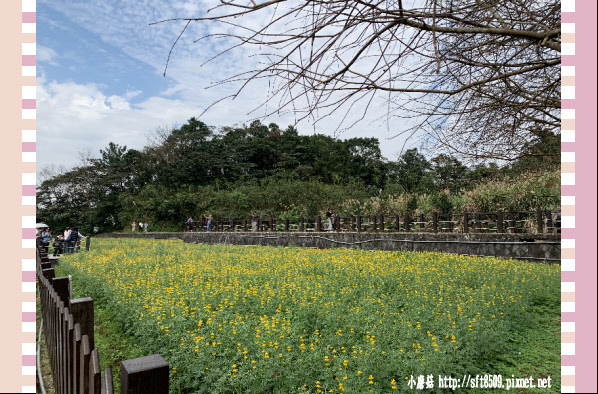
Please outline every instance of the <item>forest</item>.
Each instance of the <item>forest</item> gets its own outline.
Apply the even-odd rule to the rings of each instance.
[[[455,157],[442,154],[429,158],[415,148],[405,150],[395,161],[382,157],[379,141],[375,138],[340,139],[320,134],[302,135],[292,125],[284,129],[273,123],[268,125],[255,121],[248,125],[229,127],[209,126],[193,117],[186,124],[167,130],[156,130],[142,150],[130,149],[113,142],[99,151],[99,157],[86,157],[71,169],[43,169],[37,187],[37,219],[56,229],[77,225],[85,234],[129,230],[131,221],[149,223],[151,231],[181,231],[185,218],[211,214],[218,219],[248,219],[251,212],[280,218],[323,215],[329,206],[339,215],[364,215],[469,211],[556,209],[560,206],[560,136],[538,128],[534,142],[522,147],[517,159],[501,163],[480,161],[468,166]]]

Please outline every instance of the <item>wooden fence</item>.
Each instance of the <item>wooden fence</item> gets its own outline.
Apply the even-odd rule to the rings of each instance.
[[[56,394],[113,394],[113,376],[110,368],[105,369],[102,375],[98,351],[94,345],[94,315],[92,298],[70,299],[69,277],[55,277],[54,269],[50,265],[47,253],[38,248],[37,252],[36,267],[43,323],[42,327],[45,334],[49,360]],[[158,354],[150,356],[122,361],[120,375],[121,393],[152,394],[167,394],[169,387],[169,364]]]
[[[554,211],[538,209],[534,211],[461,212],[445,214],[434,212],[430,215],[422,215],[406,214],[398,215],[350,216],[335,216],[330,230],[326,217],[310,217],[288,218],[260,217],[257,224],[258,231],[311,232],[331,231],[342,232],[428,232],[436,233],[443,232],[472,233],[518,233],[541,234],[555,234],[560,233],[560,211]],[[219,220],[213,219],[210,231],[218,232],[229,231],[251,231],[252,227],[251,219],[237,219]],[[207,230],[205,220],[192,223],[184,223],[183,230],[194,232]]]

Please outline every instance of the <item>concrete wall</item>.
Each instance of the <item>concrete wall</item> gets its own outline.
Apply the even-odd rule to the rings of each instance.
[[[561,244],[559,235],[501,234],[461,234],[449,233],[441,234],[419,233],[358,233],[348,232],[338,233],[330,232],[314,233],[296,232],[288,233],[276,232],[272,233],[264,232],[253,233],[249,232],[224,233],[220,232],[204,233],[153,233],[124,233],[102,234],[97,237],[121,237],[167,239],[181,239],[185,242],[193,243],[251,245],[292,246],[323,248],[347,247],[382,250],[429,251],[478,256],[493,256],[554,263],[560,263],[560,250]]]

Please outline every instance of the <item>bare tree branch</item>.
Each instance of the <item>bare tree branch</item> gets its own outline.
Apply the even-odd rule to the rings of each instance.
[[[362,120],[375,103],[382,101],[388,112],[382,117],[388,122],[399,119],[403,125],[395,136],[416,136],[428,145],[449,153],[478,158],[489,157],[509,160],[520,155],[535,137],[531,131],[539,127],[558,136],[560,113],[560,1],[514,0],[272,0],[259,3],[221,0],[221,4],[208,11],[221,14],[173,20],[202,23],[222,23],[231,30],[200,39],[223,37],[231,40],[231,45],[209,61],[239,46],[260,48],[261,64],[224,80],[219,83],[240,83],[238,90],[228,97],[238,97],[253,81],[273,80],[261,108],[267,103],[274,103],[275,109],[265,115],[291,110],[297,120],[311,118],[316,122],[336,115],[340,132]]]

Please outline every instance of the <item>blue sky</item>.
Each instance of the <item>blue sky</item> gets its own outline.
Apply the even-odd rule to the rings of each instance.
[[[146,136],[154,130],[184,124],[191,116],[198,116],[213,102],[236,91],[234,84],[204,89],[213,83],[236,74],[257,61],[250,49],[240,48],[202,66],[204,62],[226,47],[231,42],[210,40],[193,41],[209,33],[221,32],[228,27],[220,25],[192,23],[177,44],[171,56],[166,77],[163,73],[170,48],[184,26],[184,22],[170,22],[150,26],[150,23],[170,18],[197,16],[219,3],[215,0],[187,1],[138,0],[125,2],[112,0],[93,2],[77,0],[37,0],[37,157],[38,171],[49,165],[73,166],[78,163],[79,152],[87,151],[94,156],[111,141],[132,148],[141,149],[147,142]],[[265,99],[268,88],[267,81],[259,81],[234,100],[226,100],[206,112],[201,119],[210,126],[225,126],[247,123],[272,107],[250,112]],[[363,136],[380,138],[383,154],[388,158],[396,158],[402,147],[402,141],[384,139],[395,134],[382,122],[373,123],[366,121],[339,136],[345,138]],[[332,135],[340,120],[331,117],[315,127],[307,121],[298,124],[299,133],[307,134],[315,132]],[[294,114],[288,113],[282,116],[266,118],[265,123],[277,122],[282,128],[294,122]],[[371,114],[373,119],[382,115],[375,108]]]
[[[159,77],[151,66],[133,57],[117,46],[104,41],[97,35],[78,24],[72,23],[60,12],[47,6],[41,5],[38,9],[38,31],[40,35],[38,51],[38,60],[41,64],[42,73],[59,82],[72,82],[76,84],[85,84],[92,82],[99,85],[106,95],[124,95],[133,92],[138,92],[133,103],[152,96],[157,95],[168,87],[168,79]]]

